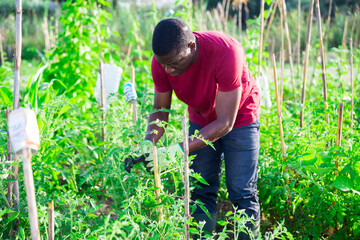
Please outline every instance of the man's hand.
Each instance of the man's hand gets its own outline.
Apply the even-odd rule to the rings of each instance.
[[[163,147],[157,149],[158,164],[159,172],[162,172],[168,169],[172,166],[173,166],[176,161],[177,158],[183,156],[183,150],[180,145],[181,144],[175,144],[168,147],[167,148]],[[153,153],[151,152],[149,156],[145,159],[144,163],[147,170],[152,172],[153,170]]]
[[[133,152],[130,157],[126,158],[124,162],[126,171],[129,173],[133,167],[133,165],[138,163],[141,162],[145,162],[146,158],[149,157],[150,153],[152,153],[153,149],[153,144],[150,140],[146,140],[141,143],[140,143],[138,147],[133,150]]]

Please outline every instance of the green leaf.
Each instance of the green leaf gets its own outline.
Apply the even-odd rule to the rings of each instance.
[[[12,104],[12,92],[7,88],[3,86],[0,86],[0,98],[2,101],[0,102],[2,102],[7,106],[11,106]]]
[[[8,223],[12,221],[17,218],[20,213],[20,211],[16,211],[10,216],[9,217],[7,220]]]
[[[346,192],[351,190],[351,179],[350,179],[346,176],[341,176],[337,177],[333,183],[333,187],[334,186],[338,189],[342,191]]]

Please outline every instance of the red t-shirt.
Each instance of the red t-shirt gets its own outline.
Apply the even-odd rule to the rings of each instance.
[[[172,76],[167,73],[162,65],[157,62],[155,56],[153,56],[151,67],[152,75],[156,91],[161,92],[165,92],[173,90],[179,99],[188,105],[189,120],[201,126],[205,126],[217,119],[215,108],[217,91],[227,92],[242,86],[242,94],[238,112],[235,121],[234,128],[250,124],[254,122],[259,117],[260,103],[260,93],[257,85],[247,66],[244,50],[238,41],[223,33],[212,31],[193,32],[198,41],[198,57],[195,63],[191,64],[185,72],[178,76]]]

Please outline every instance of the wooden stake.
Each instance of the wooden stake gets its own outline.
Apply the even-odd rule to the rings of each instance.
[[[284,19],[283,19],[285,26],[285,31],[287,39],[288,49],[289,59],[290,65],[291,79],[293,87],[293,91],[294,99],[295,101],[295,88],[294,71],[292,54],[291,43],[288,26],[287,19],[287,13],[286,4],[285,0],[282,0],[282,4],[283,14]]]
[[[350,38],[352,38],[353,40],[354,31],[357,20],[357,13],[355,12],[354,14],[352,27],[351,30]],[[358,27],[359,29],[359,26]]]
[[[133,122],[135,126],[137,122],[137,103],[136,99],[133,99],[131,104],[132,106],[132,108]],[[135,88],[135,69],[133,65],[131,65],[131,83]]]
[[[239,0],[238,3],[238,16],[239,32],[239,39],[241,42],[242,38],[242,3],[243,5],[242,0]]]
[[[350,76],[351,94],[351,104],[350,121],[350,126],[352,129],[353,125],[353,121],[354,103],[354,93],[353,88],[354,90],[353,73],[353,44],[352,39],[351,37],[349,42],[350,48]]]
[[[344,105],[341,101],[339,104],[338,115],[337,136],[336,139],[336,146],[340,146],[341,144],[342,131],[343,113]],[[339,167],[339,163],[338,160],[335,160],[335,165],[336,169],[340,168]],[[337,175],[338,177],[338,170],[335,171],[335,172],[336,177]]]
[[[298,17],[297,22],[298,20],[297,29],[298,33],[297,38],[297,71],[299,78],[300,76],[300,66],[301,48],[301,22],[302,24],[301,17],[301,0],[298,0]]]
[[[55,239],[54,228],[55,217],[54,214],[54,203],[52,200],[48,205],[48,238],[49,240],[53,240]]]
[[[282,4],[283,6],[283,1],[281,0],[279,0],[280,21],[280,27],[281,43],[280,56],[281,74],[279,88],[280,97],[279,102],[281,106],[282,104],[283,97],[284,79],[284,69],[285,59],[284,40],[284,18]]]
[[[300,123],[300,127],[303,127],[304,113],[305,94],[306,86],[306,77],[308,64],[309,52],[311,36],[311,31],[313,12],[314,0],[311,0],[309,15],[308,23],[307,36],[306,46],[305,53],[304,65],[303,76],[303,83],[301,100],[301,104]]]
[[[33,172],[31,166],[31,149],[27,148],[23,150],[22,151],[23,160],[24,182],[26,190],[26,195],[28,208],[30,225],[31,231],[31,236],[32,240],[39,240],[40,238],[39,228],[38,221],[38,216],[36,204],[35,194],[35,190],[33,176]]]
[[[261,0],[260,3],[260,24],[260,30],[259,47],[259,54],[258,67],[258,71],[257,75],[258,79],[260,77],[261,65],[262,57],[263,39],[264,21],[264,0]]]
[[[283,157],[284,162],[286,159],[286,149],[284,139],[282,123],[281,117],[281,113],[282,109],[281,108],[277,85],[277,74],[276,67],[275,56],[273,53],[272,59],[274,76],[275,90],[276,97],[277,111],[279,127],[281,141]]]
[[[327,39],[329,34],[330,24],[331,18],[332,4],[332,0],[330,0],[329,7],[328,15],[326,23],[326,27],[325,38],[324,42],[326,47],[324,48],[327,49],[328,43]],[[324,54],[326,52],[325,50]]]
[[[184,111],[184,116],[182,116],[182,120],[183,138],[184,161],[184,187],[185,191],[184,195],[185,199],[185,238],[186,240],[190,239],[189,230],[189,224],[186,222],[190,220],[190,209],[189,204],[190,200],[189,179],[189,159],[188,157],[189,153],[189,149],[188,136],[186,124],[186,111]]]
[[[347,32],[348,24],[348,20],[349,16],[347,14],[344,26],[344,28],[342,42],[342,48],[346,49],[344,48],[346,48]]]
[[[50,40],[48,23],[47,16],[44,16],[43,21],[43,23],[41,24],[43,32],[44,38],[45,50],[48,52],[49,51],[51,47]]]
[[[161,202],[160,197],[161,187],[162,189],[161,183],[159,171],[158,166],[157,149],[155,145],[153,147],[153,157],[154,175],[156,191],[156,195],[157,201],[156,199],[157,204],[160,204]],[[158,216],[158,222],[163,221],[163,216],[162,209],[160,206],[157,208]]]
[[[106,123],[105,125],[106,113],[105,109],[106,101],[105,83],[104,74],[104,70],[103,61],[101,58],[100,65],[100,70],[99,68],[100,76],[100,82],[101,96],[100,107],[103,111],[102,112],[102,142],[105,142],[106,138]]]
[[[274,17],[276,13],[278,2],[278,0],[276,0],[274,4],[273,11],[271,14],[268,25],[267,24],[267,29],[265,34],[264,41],[265,42],[267,41],[269,33]],[[271,58],[270,56],[269,58]]]
[[[323,45],[322,33],[321,22],[321,16],[319,0],[316,0],[316,10],[318,30],[319,46],[319,48],[321,59],[322,78],[323,82],[323,94],[325,110],[325,119],[326,123],[329,123],[329,116],[327,112],[328,108],[327,97],[327,89],[326,70],[326,66],[324,54]]]

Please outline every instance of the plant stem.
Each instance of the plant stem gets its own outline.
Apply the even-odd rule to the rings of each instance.
[[[306,46],[305,53],[304,65],[303,76],[303,82],[301,100],[301,106],[300,121],[300,125],[301,129],[303,127],[304,113],[305,93],[306,87],[306,79],[308,63],[309,53],[310,44],[311,36],[311,31],[313,12],[314,0],[311,0],[309,15],[308,23],[307,36]]]

